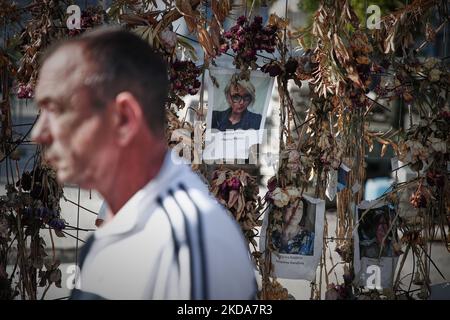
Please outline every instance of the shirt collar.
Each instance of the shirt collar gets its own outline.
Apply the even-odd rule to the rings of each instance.
[[[140,215],[146,210],[151,210],[152,203],[161,191],[163,191],[162,186],[169,184],[172,179],[176,176],[180,167],[184,165],[182,160],[170,149],[166,154],[162,167],[156,177],[151,180],[142,188],[133,195],[122,207],[109,222],[95,232],[95,237],[100,238],[111,235],[123,233],[130,231],[138,222]]]
[[[247,109],[243,111],[240,121],[234,124],[233,125],[229,119],[230,116],[232,111],[232,108],[230,107],[225,112],[221,122],[221,126],[226,128],[221,128],[224,129],[234,129],[237,127],[242,126],[247,116],[248,112],[248,107]]]

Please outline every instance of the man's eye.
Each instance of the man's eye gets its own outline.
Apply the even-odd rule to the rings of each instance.
[[[48,111],[58,115],[62,113],[63,112],[63,108],[61,106],[53,105],[49,105],[47,108]]]

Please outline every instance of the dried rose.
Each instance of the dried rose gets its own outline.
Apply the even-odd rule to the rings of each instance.
[[[176,33],[168,29],[164,29],[160,34],[161,43],[168,49],[170,50],[174,48],[176,45],[177,41],[177,37]]]
[[[231,190],[239,190],[241,185],[241,183],[239,179],[240,178],[234,177],[232,177],[228,182],[228,186],[229,186]]]
[[[278,184],[277,180],[275,176],[274,176],[270,178],[267,183],[268,190],[269,192],[273,192],[276,188],[277,186],[277,182]]]
[[[433,171],[428,171],[426,177],[428,185],[432,186],[436,186],[440,188],[441,188],[444,186],[445,182],[445,177],[443,174]]]
[[[240,16],[237,20],[236,24],[242,26],[247,22],[247,18],[244,16]]]
[[[261,72],[262,71],[269,74],[271,77],[275,77],[281,74],[282,70],[280,66],[277,62],[273,62],[266,64],[261,68]]]
[[[34,89],[32,85],[30,84],[19,84],[17,91],[17,95],[18,99],[32,99],[34,96]]]
[[[285,65],[285,70],[288,76],[292,76],[296,71],[298,66],[299,65],[297,60],[291,57],[292,58],[289,58]]]
[[[290,198],[289,194],[284,190],[278,187],[272,192],[272,196],[271,197],[273,201],[276,206],[281,208],[286,206],[289,202]]]

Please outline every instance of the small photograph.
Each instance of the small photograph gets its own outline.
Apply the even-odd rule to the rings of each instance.
[[[250,147],[262,143],[267,112],[272,94],[274,79],[267,74],[260,71],[251,71],[249,79],[241,79],[237,69],[211,68],[206,78],[208,94],[208,111],[206,125],[205,147],[203,155],[203,160],[240,159],[248,159]]]
[[[338,169],[337,186],[337,191],[339,192],[349,187],[349,172],[352,170],[346,166],[346,165],[342,163]]]
[[[224,92],[228,108],[222,111],[217,110],[213,111],[211,127],[212,129],[216,129],[220,131],[231,130],[236,130],[240,129],[245,130],[251,129],[258,130],[260,127],[262,118],[261,114],[250,111],[249,108],[251,108],[255,101],[256,94],[254,85],[250,81],[244,80],[230,80],[225,87]]]
[[[395,216],[394,210],[387,205],[385,205],[368,211],[361,209],[358,210],[360,221],[358,230],[360,253],[360,258],[364,257],[377,259],[381,257],[395,257],[399,255],[394,249],[394,245],[398,240],[398,236],[395,228],[391,228],[391,222]]]
[[[232,130],[260,130],[264,127],[267,110],[271,95],[273,83],[273,79],[266,74],[258,71],[252,71],[249,80],[240,79],[236,70],[214,68],[210,70],[210,75],[214,80],[209,79],[208,88],[208,127],[212,132]]]
[[[275,226],[272,232],[272,241],[275,248],[278,249],[278,252],[284,254],[295,254],[309,256],[314,255],[315,221],[315,210],[314,206],[308,206],[308,203],[303,199],[298,199],[297,201],[289,205],[286,209],[283,216],[283,222],[281,226]]]

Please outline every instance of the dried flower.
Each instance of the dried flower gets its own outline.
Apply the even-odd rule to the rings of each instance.
[[[440,60],[434,57],[429,57],[424,61],[423,66],[427,69],[433,69],[436,64],[440,63]]]
[[[255,68],[255,63],[257,59],[256,55],[258,51],[265,51],[269,53],[274,52],[277,40],[278,26],[272,26],[262,27],[262,17],[256,16],[251,24],[244,15],[237,19],[237,24],[223,34],[223,39],[220,39],[221,45],[220,52],[224,52],[230,47],[236,55],[234,61],[235,67],[242,69]],[[275,74],[275,68],[271,68],[272,74]]]
[[[440,80],[440,76],[442,72],[438,69],[432,69],[429,74],[429,80],[432,82],[436,82]]]
[[[428,202],[426,194],[426,192],[423,186],[419,186],[417,190],[412,195],[410,199],[410,204],[416,208],[426,208]]]
[[[17,95],[18,99],[32,99],[34,96],[34,87],[30,84],[19,84],[17,91]]]
[[[278,181],[277,180],[275,176],[274,176],[270,178],[267,183],[268,190],[269,192],[273,192],[276,189]]]
[[[167,49],[170,51],[171,50],[176,46],[177,42],[177,37],[176,33],[168,29],[164,29],[160,34],[160,38],[161,42],[165,47]]]
[[[288,205],[290,198],[289,193],[284,190],[283,189],[278,187],[272,193],[271,198],[276,206],[281,208],[286,206],[287,205]]]
[[[170,74],[171,87],[171,91],[178,96],[193,95],[197,94],[201,85],[200,81],[197,79],[201,73],[201,69],[195,65],[192,61],[187,60],[183,61],[177,59],[171,63],[169,72]]]

